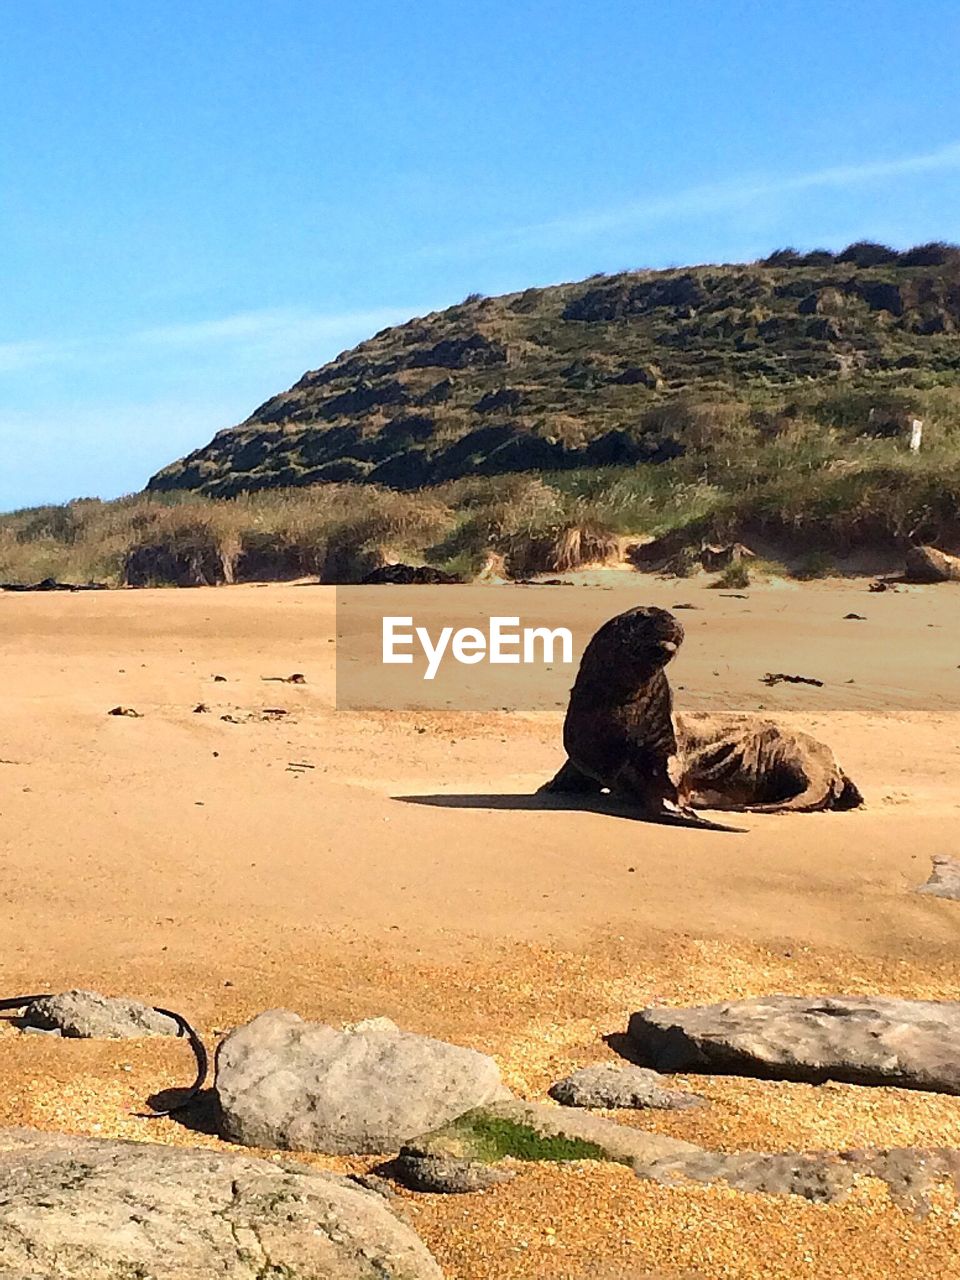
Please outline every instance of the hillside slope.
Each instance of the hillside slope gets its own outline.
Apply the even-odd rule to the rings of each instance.
[[[862,243],[839,254],[781,251],[759,264],[633,272],[491,298],[473,297],[456,306],[380,332],[261,405],[247,420],[151,478],[150,490],[194,490],[219,498],[266,488],[348,481],[410,489],[469,475],[665,460],[698,448],[716,413],[694,422],[676,406],[738,404],[760,430],[772,414],[812,414],[827,425],[882,433],[911,408],[902,390],[960,385],[960,250],[933,244],[902,253]]]

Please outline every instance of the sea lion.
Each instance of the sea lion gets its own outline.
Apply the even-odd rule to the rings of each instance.
[[[683,764],[683,788],[691,807],[760,812],[805,812],[853,809],[864,803],[859,789],[841,769],[831,749],[808,734],[786,729],[768,720],[741,714],[685,714],[676,717],[678,742]]]
[[[555,777],[540,790],[547,793],[597,794],[605,790],[638,806],[644,816],[653,821],[702,827],[714,826],[694,813],[684,799],[681,788],[682,770],[672,704],[672,693],[663,669],[677,652],[685,636],[682,626],[670,612],[656,607],[636,607],[609,620],[596,632],[584,651],[565,718],[562,740],[569,758]]]
[[[605,790],[638,806],[644,816],[655,821],[729,831],[698,816],[696,808],[765,812],[806,812],[821,809],[850,809],[863,803],[859,789],[839,767],[830,749],[812,737],[748,715],[674,715],[672,695],[664,669],[683,643],[684,629],[670,612],[656,607],[636,607],[609,620],[594,634],[583,655],[564,722],[563,741],[569,759],[541,792],[565,794],[597,794]]]

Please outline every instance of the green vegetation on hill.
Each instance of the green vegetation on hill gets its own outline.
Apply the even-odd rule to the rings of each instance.
[[[780,251],[761,263],[633,272],[491,298],[471,297],[458,306],[383,331],[264,403],[242,425],[219,433],[211,443],[152,477],[151,491],[191,490],[215,497],[322,483],[369,483],[412,490],[468,476],[666,462],[681,455],[694,457],[735,432],[740,449],[755,450],[802,422],[855,435],[897,432],[904,413],[944,407],[935,391],[960,385],[960,249],[930,244],[903,253],[862,243],[838,255]]]
[[[0,581],[62,580],[181,584],[316,576],[325,581],[355,581],[386,560],[425,562],[470,576],[490,560],[515,577],[571,569],[611,553],[620,535],[655,538],[681,568],[703,541],[762,541],[810,577],[864,548],[897,559],[912,540],[960,551],[960,250],[933,244],[901,253],[862,243],[837,256],[781,250],[761,264],[625,274],[464,304],[377,335],[261,406],[247,422],[154,477],[145,493],[110,503],[87,500],[0,516]],[[907,423],[913,415],[924,419],[923,448],[909,452]]]

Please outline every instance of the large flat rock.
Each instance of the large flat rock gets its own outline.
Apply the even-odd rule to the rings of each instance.
[[[796,997],[776,996],[688,1008],[652,1007],[633,1014],[627,1033],[637,1057],[657,1070],[750,1075],[818,1083],[829,1079],[860,1084],[894,1086],[960,1094],[960,1002],[921,1001],[879,997]]]
[[[686,1182],[707,1184],[721,1181],[743,1192],[800,1196],[811,1201],[828,1203],[843,1199],[862,1179],[874,1179],[884,1184],[892,1201],[903,1209],[922,1216],[930,1210],[934,1196],[943,1183],[952,1183],[955,1192],[960,1190],[960,1152],[949,1149],[898,1148],[836,1152],[780,1153],[743,1152],[729,1153],[703,1151],[633,1164],[638,1177],[665,1185],[681,1185]]]
[[[403,1031],[382,1018],[342,1031],[322,1024],[307,1022],[288,1010],[272,1010],[231,1033],[218,1047],[215,1083],[221,1109],[224,1136],[247,1145],[342,1154],[384,1153],[398,1150],[407,1141],[485,1103],[508,1096],[495,1060],[479,1052]]]
[[[441,1272],[414,1232],[391,1213],[381,1197],[331,1175],[233,1154],[15,1130],[0,1130],[0,1277],[29,1277],[36,1280],[263,1280],[268,1276],[307,1280],[441,1280]]]

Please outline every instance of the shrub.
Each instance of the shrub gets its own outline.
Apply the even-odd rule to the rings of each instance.
[[[837,256],[837,261],[843,263],[851,263],[861,268],[865,268],[896,263],[898,259],[897,251],[877,242],[865,241],[858,241],[847,246]]]
[[[751,583],[751,573],[746,563],[741,560],[730,565],[711,585],[716,588],[737,590],[747,588]]]

